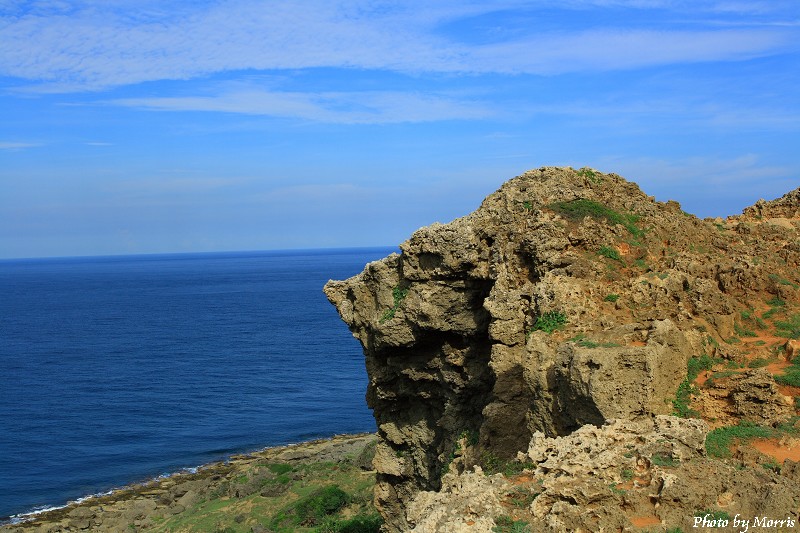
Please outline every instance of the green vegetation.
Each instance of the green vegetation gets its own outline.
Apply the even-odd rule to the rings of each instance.
[[[792,364],[784,370],[783,374],[775,376],[775,381],[781,384],[796,387],[800,387],[800,357],[797,357],[792,360]]]
[[[739,324],[735,322],[734,327],[735,333],[740,337],[757,337],[757,334],[753,331],[745,328]]]
[[[567,318],[565,314],[559,311],[549,311],[537,317],[537,318],[531,331],[541,330],[549,334],[560,328],[566,324]]]
[[[794,314],[789,321],[776,321],[775,323],[779,335],[789,338],[794,339],[800,338],[800,314]]]
[[[610,294],[606,296],[605,295],[604,301],[612,302],[613,303],[617,301],[619,299],[620,295],[618,294]]]
[[[385,322],[394,318],[396,312],[399,308],[402,302],[408,294],[408,288],[401,288],[399,285],[394,287],[392,292],[393,298],[393,307],[385,311],[381,317],[378,323],[382,324]]]
[[[621,224],[635,237],[640,237],[644,235],[645,231],[639,228],[636,224],[640,217],[632,214],[623,214],[616,211],[595,201],[584,199],[579,199],[566,202],[556,202],[547,206],[551,209],[568,219],[577,221],[581,220],[587,216],[598,219],[602,219],[612,224]]]
[[[712,358],[706,354],[700,355],[702,356],[690,358],[687,364],[687,379],[690,381],[694,381],[703,370],[711,370],[714,365],[722,362],[722,358]]]
[[[614,248],[607,246],[602,246],[598,252],[598,254],[602,256],[613,260],[620,261],[621,257],[618,251]]]
[[[327,517],[317,531],[321,533],[378,533],[383,522],[382,518],[376,513],[356,516],[352,518],[343,520],[332,517]]]
[[[583,167],[576,171],[579,176],[586,177],[591,181],[596,184],[602,183],[602,179],[597,172],[592,169],[588,167]]]
[[[741,441],[756,438],[770,438],[776,435],[777,431],[774,428],[759,426],[751,422],[744,421],[740,421],[737,425],[733,426],[720,427],[708,433],[705,444],[708,455],[712,457],[723,458],[730,457],[731,453],[730,446],[737,440]]]
[[[502,473],[504,476],[509,477],[521,474],[525,470],[535,468],[534,464],[530,462],[521,462],[515,459],[505,460],[498,457],[490,450],[485,450],[480,456],[479,463],[484,472],[487,476]]]
[[[634,471],[630,469],[623,469],[621,474],[623,479],[627,481],[630,481],[634,476]]]
[[[608,485],[612,493],[618,495],[622,495],[626,494],[627,491],[623,489],[618,488],[616,483],[612,483]]]
[[[734,371],[723,371],[721,372],[715,372],[711,374],[706,381],[706,387],[710,387],[714,386],[715,379],[723,379],[734,375],[737,373]]]
[[[204,493],[198,493],[198,499],[179,514],[153,517],[155,524],[149,531],[156,533],[167,533],[175,531],[197,531],[247,533],[256,530],[272,531],[276,533],[312,532],[335,533],[378,533],[383,522],[372,505],[372,491],[374,487],[374,474],[361,469],[363,453],[374,453],[374,442],[349,455],[343,456],[336,462],[312,462],[280,463],[267,460],[230,466],[231,471],[221,470],[213,477],[215,486]]]
[[[706,510],[696,512],[694,515],[696,517],[703,517],[708,516],[710,520],[716,520],[718,521],[723,520],[730,521],[731,519],[730,515],[726,512],[721,510],[710,510],[706,509]]]
[[[597,348],[599,347],[604,348],[619,347],[621,344],[611,342],[607,343],[599,343],[583,338],[576,340],[576,344],[581,347],[590,348]]]
[[[800,286],[786,279],[781,277],[778,275],[773,273],[768,275],[769,279],[776,283],[781,285],[790,286],[796,289],[800,288]]]
[[[332,485],[318,489],[306,496],[302,498],[289,507],[287,513],[296,525],[312,526],[320,524],[324,518],[337,512],[348,504],[350,500],[350,496],[336,485]]]
[[[759,368],[767,366],[771,363],[770,362],[769,360],[765,358],[757,358],[752,360],[748,363],[748,367],[753,368]]]
[[[703,356],[690,358],[687,364],[687,378],[680,384],[676,393],[676,397],[673,401],[673,414],[680,417],[687,418],[698,416],[697,412],[689,408],[691,396],[696,390],[692,383],[702,371],[711,369],[717,363],[721,362],[721,359],[713,359],[706,354],[701,355]],[[709,339],[714,340],[710,336]]]
[[[785,307],[786,304],[785,301],[777,297],[774,298],[769,300],[766,303],[772,307]]]
[[[667,467],[674,467],[678,465],[680,461],[676,459],[669,453],[656,453],[651,458],[651,463],[658,466]]]
[[[496,526],[491,530],[496,533],[531,533],[530,525],[525,520],[515,520],[509,516],[502,516],[495,519]]]
[[[519,508],[526,509],[530,507],[530,506],[539,494],[539,492],[535,492],[525,488],[526,487],[516,487],[512,492],[507,494],[507,497],[514,506]]]

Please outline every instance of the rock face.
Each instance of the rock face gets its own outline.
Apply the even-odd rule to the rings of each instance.
[[[490,459],[507,460],[528,449],[532,438],[567,436],[588,424],[600,428],[608,419],[645,420],[671,413],[677,389],[686,377],[688,357],[705,353],[734,360],[744,357],[742,348],[725,342],[746,327],[740,311],[751,306],[747,296],[759,291],[797,302],[798,277],[775,279],[776,265],[800,265],[797,212],[800,189],[774,202],[761,202],[738,219],[713,223],[684,213],[676,202],[658,203],[618,175],[566,168],[543,168],[515,177],[486,199],[476,212],[447,224],[434,224],[416,231],[398,253],[368,265],[362,273],[345,281],[329,281],[324,292],[363,346],[370,380],[366,397],[378,424],[380,440],[374,462],[377,472],[376,504],[391,531],[407,531],[418,525],[419,493],[448,492],[447,475],[454,469],[472,477],[472,466]],[[452,461],[464,445],[474,451]],[[762,222],[764,217],[784,219],[779,224]],[[466,476],[460,493],[471,493]]]

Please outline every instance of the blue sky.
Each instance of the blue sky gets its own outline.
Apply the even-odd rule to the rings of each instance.
[[[800,185],[800,4],[795,0],[696,0],[430,1],[80,0],[0,1],[0,258],[23,257],[395,245],[420,226],[468,214],[504,181],[528,169],[548,165],[588,166],[625,176],[662,201],[673,198],[699,217],[736,214],[760,198],[772,199]]]

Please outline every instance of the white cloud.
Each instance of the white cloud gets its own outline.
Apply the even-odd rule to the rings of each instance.
[[[377,69],[402,72],[487,73],[530,73],[539,74],[633,68],[672,63],[745,59],[796,47],[797,32],[791,28],[681,31],[657,31],[623,27],[587,31],[576,28],[558,33],[537,33],[534,28],[522,39],[489,45],[471,45],[455,41],[437,32],[441,24],[526,4],[522,2],[452,2],[399,4],[379,1],[279,1],[233,0],[208,3],[170,3],[165,7],[156,2],[132,3],[77,2],[68,9],[53,1],[46,12],[34,11],[22,16],[11,14],[0,19],[0,74],[51,84],[51,90],[99,88],[163,79],[189,79],[220,72],[240,70],[298,69],[314,67]]]
[[[41,145],[37,143],[7,141],[0,141],[0,150],[16,151],[39,146]]]
[[[455,119],[473,119],[487,117],[491,113],[479,104],[455,99],[444,96],[397,92],[326,92],[320,93],[272,92],[256,89],[229,92],[214,96],[139,98],[113,100],[111,104],[165,111],[208,111],[306,119],[322,122],[359,124],[420,122]]]
[[[736,214],[745,207],[754,203],[760,198],[777,198],[797,186],[797,169],[765,162],[756,154],[750,153],[731,158],[713,157],[694,157],[670,160],[648,157],[633,158],[629,157],[606,157],[598,164],[602,168],[610,168],[626,178],[637,182],[645,192],[656,195],[661,202],[670,199],[679,200],[686,209],[700,216],[724,216]],[[730,205],[737,206],[731,211]]]

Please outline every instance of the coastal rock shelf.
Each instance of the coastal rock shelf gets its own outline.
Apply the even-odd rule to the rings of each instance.
[[[797,412],[789,390],[779,391],[772,371],[753,379],[738,376],[753,359],[776,360],[788,337],[799,336],[800,188],[773,202],[760,201],[737,218],[701,220],[683,211],[677,202],[660,203],[620,176],[588,169],[540,168],[509,180],[474,212],[453,222],[422,227],[400,246],[401,252],[367,265],[362,273],[345,281],[330,281],[323,290],[364,349],[369,379],[367,399],[377,421],[380,439],[374,463],[377,471],[376,504],[390,531],[489,531],[504,520],[519,520],[539,531],[632,527],[641,512],[658,524],[690,527],[695,508],[685,510],[683,519],[665,506],[656,509],[648,498],[618,498],[628,510],[599,516],[589,525],[562,504],[551,504],[543,515],[544,500],[537,498],[511,513],[506,505],[508,485],[487,481],[473,512],[437,512],[419,499],[466,489],[476,467],[483,473],[503,471],[501,465],[537,463],[538,458],[516,459],[544,437],[564,437],[618,420],[647,421],[673,414],[708,418],[712,428],[741,421],[773,427],[794,422]],[[724,509],[797,515],[800,491],[781,479],[782,497],[753,489],[767,475],[777,484],[778,473],[736,476],[720,466],[719,474],[732,480],[733,501]],[[705,401],[687,371],[700,360],[729,367],[729,374],[715,380],[717,398],[734,395],[736,407],[712,416],[713,400]],[[680,470],[681,482],[698,483],[715,472],[713,460],[700,477],[689,467]],[[694,458],[706,456],[702,444],[709,426],[692,437]],[[715,509],[718,494],[690,502]],[[649,462],[640,469],[652,477],[639,488],[654,484]],[[441,523],[422,517],[426,514],[443,517]],[[672,483],[671,473],[657,483]],[[685,424],[682,419],[660,424]],[[572,499],[563,489],[559,498]],[[779,310],[762,319],[770,308]],[[617,461],[614,468],[630,468]]]

